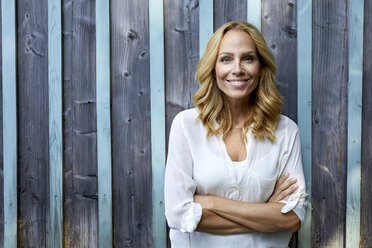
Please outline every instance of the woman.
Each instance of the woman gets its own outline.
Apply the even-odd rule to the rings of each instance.
[[[301,161],[299,136],[296,124],[287,117],[280,115],[282,102],[275,85],[275,77],[276,67],[274,59],[261,34],[255,27],[245,22],[228,22],[215,32],[208,43],[205,53],[198,64],[196,75],[202,87],[194,94],[195,109],[185,110],[178,114],[173,121],[170,134],[165,180],[165,207],[168,224],[170,228],[170,237],[173,247],[287,247],[292,232],[298,230],[305,216],[305,185]]]

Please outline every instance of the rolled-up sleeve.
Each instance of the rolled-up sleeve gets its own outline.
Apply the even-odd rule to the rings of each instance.
[[[300,187],[290,196],[288,200],[284,200],[280,201],[280,202],[285,204],[281,210],[282,213],[286,213],[293,210],[300,220],[302,225],[304,220],[307,206],[306,201],[307,198],[305,182],[303,171],[301,156],[301,145],[297,126],[295,126],[293,131],[288,133],[288,137],[292,137],[290,139],[288,150],[282,159],[282,166],[283,170],[282,173],[289,173],[291,178],[295,177],[297,180],[296,184]]]
[[[193,232],[196,228],[202,216],[202,207],[197,203],[193,203],[193,197],[195,193],[196,185],[195,181],[193,179],[193,160],[191,155],[190,148],[184,133],[183,120],[182,113],[179,113],[174,119],[171,127],[166,168],[165,177],[164,193],[165,201],[165,214],[169,227],[173,229],[178,229],[184,232]]]

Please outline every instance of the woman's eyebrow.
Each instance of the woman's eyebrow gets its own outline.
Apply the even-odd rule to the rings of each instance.
[[[256,52],[254,51],[249,51],[244,53],[243,52],[243,56],[252,55],[256,55]],[[234,54],[230,52],[222,52],[218,54],[218,56],[225,55],[231,56]]]

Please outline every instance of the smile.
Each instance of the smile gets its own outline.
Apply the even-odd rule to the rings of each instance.
[[[249,79],[241,79],[237,80],[226,80],[229,84],[235,87],[240,87],[246,85],[248,83]]]

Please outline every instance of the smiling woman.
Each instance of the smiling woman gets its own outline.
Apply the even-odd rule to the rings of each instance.
[[[280,115],[282,102],[275,85],[275,76],[276,66],[272,55],[259,31],[253,26],[245,22],[231,22],[224,25],[214,33],[207,46],[206,51],[198,64],[196,75],[201,85],[200,89],[193,95],[196,108],[183,111],[177,115],[173,121],[170,134],[168,156],[165,179],[165,207],[172,247],[287,247],[292,232],[298,230],[304,218],[306,193],[301,159],[299,135],[296,124],[287,117]]]

